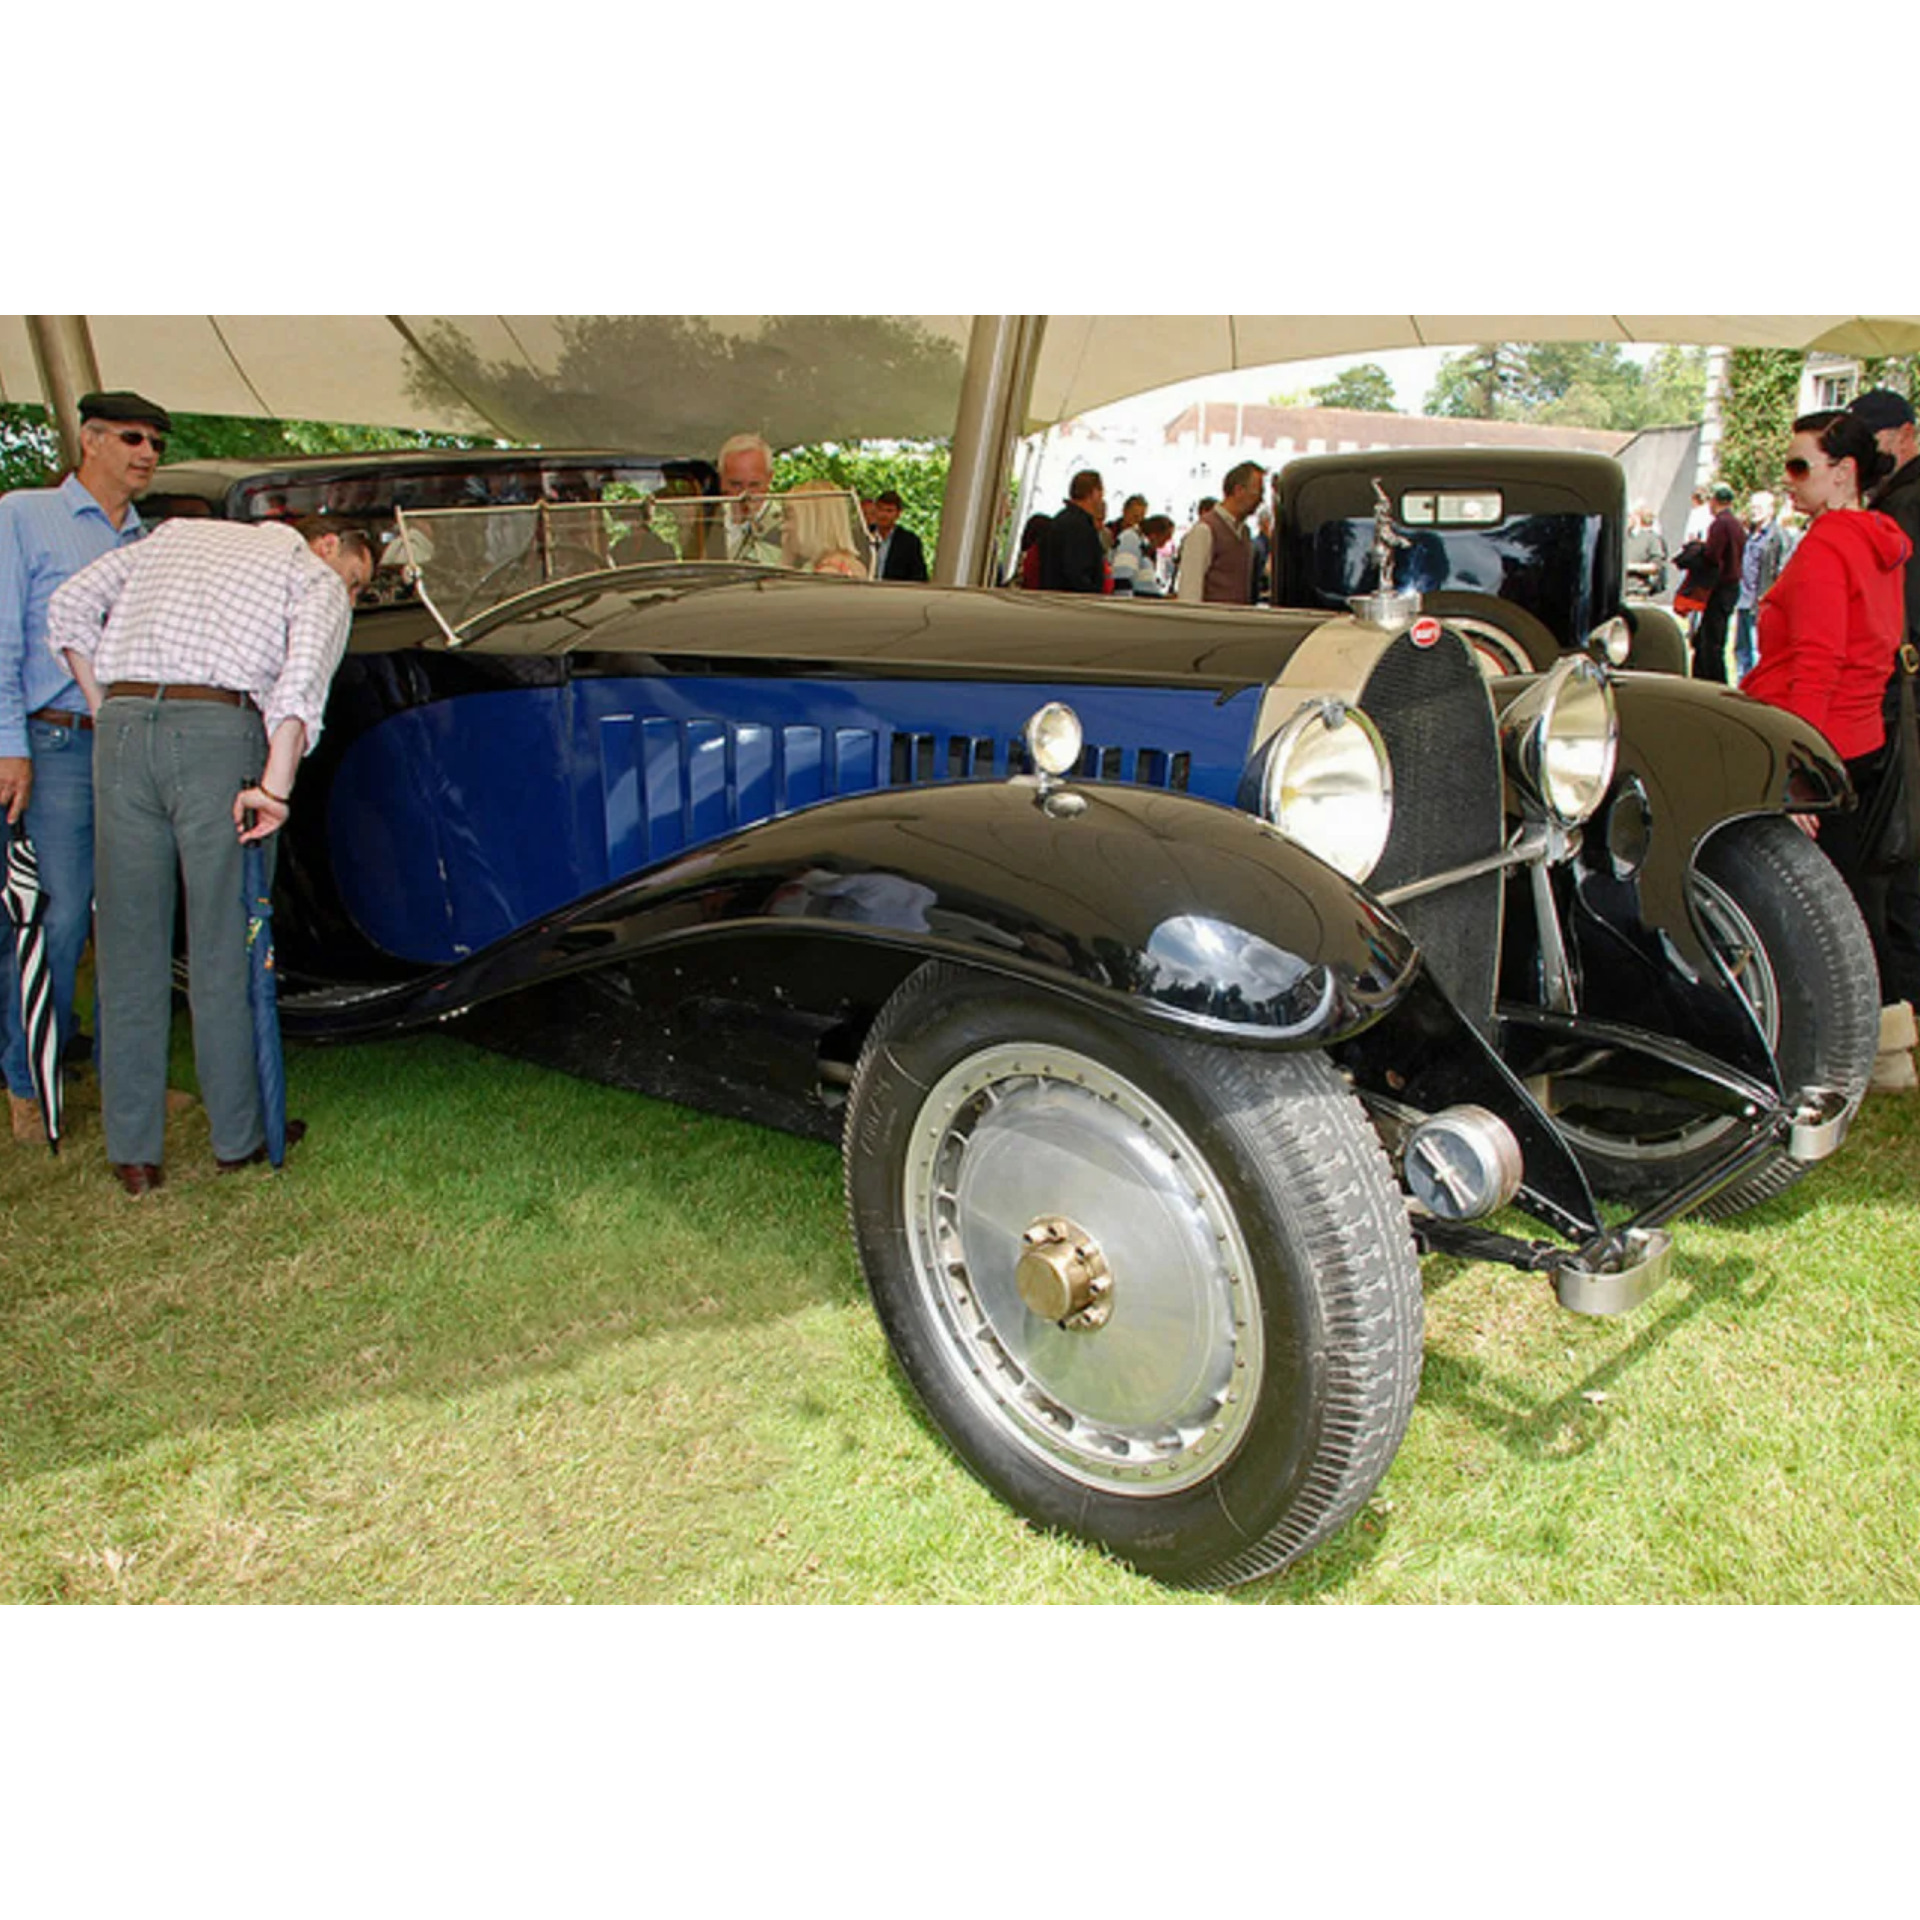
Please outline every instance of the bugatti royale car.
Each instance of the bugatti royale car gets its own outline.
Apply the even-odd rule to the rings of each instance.
[[[836,578],[729,552],[721,502],[672,499],[398,513],[390,604],[359,622],[286,838],[277,908],[288,1029],[355,1040],[447,1021],[579,1070],[840,1141],[854,1240],[899,1367],[962,1459],[1020,1512],[1178,1582],[1218,1586],[1279,1569],[1343,1526],[1386,1472],[1411,1415],[1421,1366],[1423,1250],[1502,1261],[1579,1313],[1631,1311],[1663,1280],[1677,1220],[1761,1203],[1840,1145],[1877,1047],[1877,996],[1867,936],[1836,873],[1791,817],[1849,803],[1844,768],[1816,730],[1730,690],[1564,656],[1547,672],[1486,677],[1469,640],[1402,594],[1362,595],[1357,611],[1218,608]]]

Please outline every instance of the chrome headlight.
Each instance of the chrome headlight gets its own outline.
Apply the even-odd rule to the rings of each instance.
[[[1284,834],[1356,882],[1365,880],[1386,847],[1392,819],[1391,765],[1379,733],[1363,712],[1330,698],[1305,703],[1278,729],[1269,746],[1261,792],[1261,812]]]
[[[1589,649],[1616,668],[1626,666],[1631,654],[1633,633],[1628,621],[1616,614],[1598,626],[1589,637]]]
[[[1038,772],[1046,776],[1059,777],[1073,770],[1080,761],[1083,745],[1083,729],[1074,711],[1062,702],[1050,702],[1035,712],[1028,722],[1025,731],[1027,749],[1032,764]]]
[[[1602,666],[1587,657],[1571,654],[1506,707],[1500,725],[1511,771],[1524,793],[1564,825],[1576,825],[1594,814],[1609,790],[1617,758],[1618,724],[1613,691]]]

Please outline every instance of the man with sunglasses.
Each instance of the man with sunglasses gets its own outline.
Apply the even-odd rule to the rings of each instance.
[[[172,422],[163,408],[133,392],[112,390],[80,398],[80,464],[55,488],[16,491],[0,498],[0,810],[9,824],[25,816],[47,898],[47,939],[58,1024],[63,1044],[72,1038],[75,975],[89,932],[93,893],[93,721],[80,689],[45,643],[49,602],[57,587],[97,558],[140,538],[145,530],[132,503],[150,484]],[[13,1138],[44,1142],[44,1126],[33,1091],[20,1015],[18,978],[10,947],[0,960],[5,992],[0,1028]]]

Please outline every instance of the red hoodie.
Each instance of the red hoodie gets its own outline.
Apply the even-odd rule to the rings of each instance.
[[[1903,567],[1913,548],[1893,519],[1874,511],[1829,510],[1816,516],[1758,611],[1759,660],[1740,686],[1745,694],[1795,713],[1820,729],[1843,759],[1854,760],[1877,749],[1885,739],[1881,701],[1904,630]]]

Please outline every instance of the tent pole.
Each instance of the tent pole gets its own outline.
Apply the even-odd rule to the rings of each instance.
[[[78,467],[80,452],[78,401],[83,394],[100,390],[102,383],[87,322],[82,316],[26,316],[26,320],[43,395],[58,432],[64,463],[69,469]]]
[[[1025,418],[1045,317],[980,315],[974,317],[958,407],[949,476],[942,511],[934,578],[941,584],[986,584],[989,578],[993,547],[1012,450]]]

